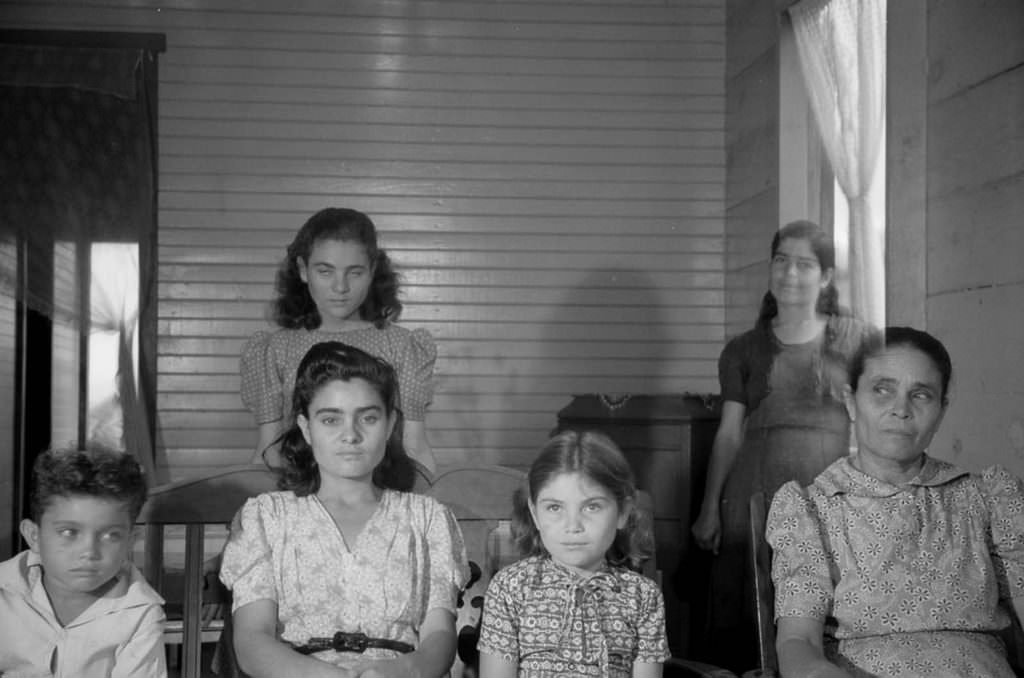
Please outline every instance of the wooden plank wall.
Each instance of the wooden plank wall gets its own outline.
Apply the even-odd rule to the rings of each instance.
[[[1024,214],[1024,3],[1012,0],[979,3],[928,2],[927,181],[927,327],[945,341],[954,359],[954,401],[933,448],[940,454],[974,469],[998,462],[1024,477],[1024,294],[1024,224],[1020,215]]]
[[[172,478],[247,460],[255,438],[251,419],[238,399],[237,356],[247,335],[262,327],[276,265],[291,237],[308,215],[327,205],[349,205],[372,214],[406,279],[404,325],[429,328],[439,343],[437,394],[428,423],[440,463],[528,463],[574,392],[715,392],[715,363],[724,333],[725,9],[722,0],[573,0],[562,2],[380,0],[275,2],[232,0],[38,0],[0,5],[0,22],[9,27],[162,32],[168,47],[160,59],[160,143],[158,419]]]
[[[729,0],[727,8],[726,119],[726,244],[725,271],[726,307],[725,330],[728,337],[752,328],[768,281],[768,251],[772,235],[779,225],[779,47],[778,9],[775,2],[760,0]]]

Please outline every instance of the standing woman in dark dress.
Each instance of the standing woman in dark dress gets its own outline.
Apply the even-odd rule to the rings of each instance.
[[[830,234],[812,222],[797,220],[777,231],[771,246],[770,281],[755,328],[729,341],[718,360],[723,411],[710,458],[702,507],[692,531],[699,546],[716,554],[712,571],[709,611],[709,640],[721,650],[711,659],[741,669],[753,668],[755,661],[754,591],[748,553],[749,497],[760,490],[769,500],[780,486],[791,479],[807,485],[827,466],[849,452],[850,426],[841,395],[849,359],[864,336],[865,326],[848,315],[841,315],[834,280],[835,256]]]

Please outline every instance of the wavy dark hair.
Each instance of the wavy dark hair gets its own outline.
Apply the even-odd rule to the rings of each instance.
[[[275,286],[277,297],[272,304],[272,319],[281,327],[291,329],[316,329],[322,324],[322,318],[300,274],[299,260],[308,261],[317,243],[324,240],[334,240],[358,243],[364,247],[372,270],[372,281],[365,300],[359,310],[361,319],[371,322],[378,328],[398,319],[403,307],[399,299],[400,279],[385,251],[378,246],[376,227],[367,215],[357,210],[345,208],[326,208],[311,216],[297,233],[278,269]]]
[[[949,388],[952,377],[952,364],[950,355],[941,341],[927,332],[910,327],[888,326],[881,332],[873,332],[862,343],[851,359],[849,373],[849,387],[856,393],[859,380],[864,371],[866,361],[879,355],[888,348],[901,346],[915,349],[928,356],[940,373],[942,390],[941,399],[943,405],[947,405]]]
[[[529,509],[529,502],[535,503],[541,489],[556,476],[565,473],[580,473],[610,492],[617,502],[620,511],[630,510],[624,529],[618,530],[606,557],[611,564],[624,566],[639,571],[643,562],[653,554],[654,542],[648,521],[641,516],[633,474],[628,462],[616,444],[607,436],[601,432],[567,430],[556,435],[547,442],[531,466],[526,479],[526,486],[517,491],[514,498],[515,539],[523,556],[548,555]]]
[[[309,406],[316,395],[329,381],[361,379],[372,385],[381,398],[387,415],[396,417],[394,429],[387,441],[383,459],[374,470],[372,476],[373,483],[380,488],[407,491],[413,487],[416,470],[402,443],[402,422],[401,413],[397,406],[398,384],[394,369],[385,361],[341,342],[331,341],[315,344],[306,354],[298,367],[296,383],[293,392],[291,426],[280,436],[282,465],[270,467],[277,474],[279,489],[292,491],[299,496],[314,494],[320,489],[321,477],[312,448],[306,441],[296,420],[298,415],[309,416]]]
[[[820,268],[823,272],[835,268],[835,250],[831,235],[816,223],[805,220],[789,222],[776,232],[771,243],[771,257],[774,258],[782,241],[786,239],[806,240],[810,245],[812,251],[817,259]],[[832,316],[841,314],[838,291],[835,286],[834,279],[819,293],[816,309],[821,314]],[[769,289],[763,297],[756,326],[768,330],[771,326],[771,321],[778,313],[777,301]]]
[[[30,507],[33,519],[38,523],[55,497],[89,496],[123,503],[127,506],[132,524],[136,520],[147,497],[147,483],[141,466],[131,454],[114,449],[97,442],[87,441],[82,449],[76,447],[50,448],[36,458],[33,468],[33,488],[30,500]]]

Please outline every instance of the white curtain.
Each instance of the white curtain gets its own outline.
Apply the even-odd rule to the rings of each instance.
[[[93,336],[102,335],[110,340],[104,344],[115,346],[116,362],[97,361],[98,355],[90,355],[91,382],[95,382],[101,399],[95,403],[90,402],[88,429],[88,437],[135,454],[150,479],[155,478],[155,457],[150,441],[150,425],[145,395],[138,387],[136,367],[139,311],[139,271],[138,248],[135,244],[106,243],[92,246],[93,273],[90,290],[90,331]],[[90,401],[95,395],[90,384]]]
[[[876,326],[885,325],[885,289],[884,246],[885,238],[883,182],[878,180],[882,172],[885,125],[886,0],[803,0],[789,9],[806,88],[827,154],[838,183],[849,203],[849,234],[851,305],[855,314]]]

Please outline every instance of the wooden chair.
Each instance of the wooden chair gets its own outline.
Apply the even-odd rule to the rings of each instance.
[[[500,568],[519,559],[512,538],[513,494],[523,484],[525,477],[523,472],[503,466],[482,466],[453,469],[443,472],[436,477],[426,493],[449,507],[458,521],[465,541],[467,555],[473,577],[461,597],[456,623],[458,638],[458,654],[451,674],[451,678],[470,678],[477,675],[478,658],[476,646],[478,640],[484,593],[491,578]]]
[[[776,676],[778,671],[778,661],[775,647],[774,592],[771,576],[771,548],[767,542],[765,533],[767,520],[768,500],[762,491],[751,496],[749,502],[750,531],[749,544],[755,590],[755,615],[757,630],[759,668],[764,676]]]
[[[773,678],[779,675],[778,659],[775,646],[776,632],[774,621],[774,589],[771,577],[771,548],[766,539],[766,527],[769,504],[765,494],[760,492],[751,496],[749,503],[750,519],[750,555],[752,560],[756,595],[756,611],[760,672],[758,676],[765,678]],[[1007,649],[1008,659],[1016,675],[1024,677],[1024,630],[1011,613],[1011,625],[1001,634]]]
[[[182,645],[181,678],[200,678],[201,643],[219,640],[225,628],[230,628],[230,596],[220,585],[215,565],[205,569],[204,544],[208,526],[226,530],[236,513],[248,498],[277,489],[275,476],[262,465],[242,465],[224,469],[204,477],[182,481],[152,488],[137,522],[146,526],[144,573],[151,584],[162,594],[170,588],[165,585],[165,526],[184,526],[184,566],[181,590],[182,610],[181,619],[169,619],[164,641],[169,645]],[[224,665],[221,672],[225,676],[242,676],[235,665],[231,643],[222,643]],[[415,491],[423,491],[430,483],[422,473],[417,476]],[[205,555],[217,557],[223,544],[219,544],[216,552]]]
[[[164,640],[169,645],[180,644],[182,649],[181,678],[200,678],[201,643],[217,641],[222,630],[224,616],[210,614],[211,607],[228,599],[218,600],[214,593],[219,585],[214,567],[211,572],[204,571],[204,544],[207,526],[226,528],[247,498],[277,488],[274,476],[262,466],[246,465],[223,470],[202,478],[153,487],[137,521],[146,526],[144,574],[153,586],[164,595],[167,588],[167,571],[165,565],[165,526],[184,525],[184,568],[182,580],[182,619],[169,619]]]
[[[725,669],[705,663],[677,658],[671,658],[664,663],[663,678],[737,678],[734,673]]]
[[[181,678],[200,678],[201,643],[216,641],[230,621],[229,597],[218,600],[209,591],[219,586],[214,568],[204,572],[204,554],[204,540],[207,527],[225,528],[248,497],[276,489],[275,477],[262,467],[246,465],[223,470],[212,475],[153,488],[138,520],[146,529],[144,573],[161,593],[165,587],[164,526],[185,525],[182,619],[169,622],[165,637],[168,644],[182,644]],[[448,505],[459,522],[469,559],[476,567],[479,577],[464,594],[459,616],[465,623],[459,629],[459,657],[452,672],[452,678],[471,678],[476,675],[476,644],[484,593],[492,575],[501,567],[518,559],[511,532],[512,495],[524,483],[524,473],[501,465],[452,469],[442,473],[429,484],[421,477],[416,489]],[[734,674],[706,664],[673,658],[666,664],[665,677],[694,678],[735,678]],[[212,602],[222,602],[228,607],[221,618],[204,617],[204,599],[207,609]],[[229,655],[222,675],[240,676]]]
[[[458,520],[466,542],[467,554],[470,561],[479,565],[481,574],[480,580],[472,584],[464,597],[464,604],[476,611],[482,603],[482,596],[492,575],[501,567],[519,559],[509,531],[512,514],[512,495],[525,481],[524,473],[506,467],[490,466],[452,470],[438,476],[427,493],[450,507]],[[711,665],[673,657],[665,663],[665,678],[735,678],[735,674]],[[475,629],[459,628],[459,655],[452,673],[452,678],[476,676],[476,645],[479,617],[479,612],[474,618],[477,623]],[[645,574],[652,575],[656,561],[652,558],[645,568]],[[650,498],[643,492],[638,501],[649,508]]]

